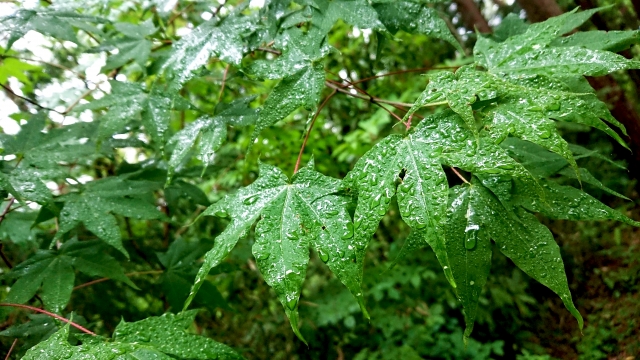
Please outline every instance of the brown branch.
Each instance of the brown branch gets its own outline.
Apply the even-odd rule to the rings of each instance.
[[[9,360],[10,358],[10,356],[18,341],[18,338],[16,338],[12,343],[11,347],[9,349],[5,358],[5,360]]]
[[[451,167],[451,169],[464,183],[469,184],[471,183],[463,177],[454,167]]]
[[[281,55],[282,53],[282,52],[277,50],[264,47],[259,47],[255,49],[257,50],[270,53],[277,55]]]
[[[79,289],[110,280],[114,280],[112,278],[108,278],[104,277],[106,278],[102,278],[87,282],[74,287],[73,289],[74,291]],[[149,270],[151,271],[134,272],[125,274],[126,277],[137,276],[141,275],[154,274],[158,274],[163,272],[163,270]]]
[[[90,94],[96,89],[97,89],[99,84],[96,84],[96,87],[93,89],[89,89],[86,91],[71,104],[66,108],[63,112],[64,115],[68,114],[74,107],[78,105],[79,102]]]
[[[87,80],[86,79],[85,75],[72,69],[59,64],[53,63],[38,59],[26,58],[16,56],[6,55],[2,55],[0,58],[12,58],[25,61],[37,62],[40,63],[61,69],[67,71],[68,71],[74,74],[78,77],[83,80]]]
[[[230,66],[231,65],[227,64],[224,71],[223,75],[221,88],[219,93],[218,102],[220,102],[222,98],[223,93],[225,88],[227,78]]]
[[[97,336],[95,333],[70,320],[65,318],[61,316],[42,309],[27,305],[11,303],[0,303],[0,306],[21,308],[44,314],[64,322],[72,326],[85,333],[90,335]]]
[[[166,26],[170,26],[175,20],[189,10],[193,5],[193,3],[191,3],[187,6],[181,11],[176,14],[173,15],[168,21]]]
[[[55,112],[62,115],[66,115],[65,114],[54,109],[43,106],[38,103],[34,100],[28,98],[17,94],[9,87],[3,84],[0,84],[0,88],[1,86],[2,88],[13,96],[21,99],[36,106],[41,109]]]
[[[466,27],[469,29],[476,29],[482,33],[491,33],[492,31],[487,21],[482,14],[477,4],[472,0],[454,0],[458,7],[458,11],[460,14]]]
[[[311,122],[300,149],[299,153],[294,169],[294,174],[297,173],[300,165],[302,156],[306,145],[308,141],[310,134],[314,126],[315,122],[319,115],[321,111],[326,105],[331,98],[338,92],[334,89],[325,99],[318,108]]]
[[[7,258],[3,251],[3,249],[4,245],[2,241],[0,241],[0,256],[9,269],[13,268],[11,261]],[[6,216],[15,200],[15,198],[10,198],[9,203],[4,210],[2,214],[0,214],[0,224],[3,222]]]
[[[326,86],[337,91],[348,95],[357,98],[365,100],[372,102],[383,103],[383,104],[396,105],[400,106],[409,107],[413,106],[413,104],[407,103],[397,102],[383,99],[375,97],[358,94],[353,94],[343,86],[337,86],[334,81],[329,80],[325,82],[325,86]]]
[[[13,196],[9,201],[9,203],[4,210],[2,214],[0,214],[0,225],[4,220],[5,216],[9,213],[11,207],[15,201],[15,199]]]

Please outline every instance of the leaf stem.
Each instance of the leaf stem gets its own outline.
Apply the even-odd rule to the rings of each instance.
[[[223,93],[225,89],[226,82],[230,66],[231,65],[227,64],[224,71],[222,81],[221,87],[218,98],[218,102],[220,102],[222,98]]]
[[[306,145],[308,141],[310,134],[314,126],[315,122],[318,117],[320,112],[326,105],[331,98],[338,92],[335,88],[330,95],[327,96],[318,108],[312,120],[308,130],[306,134],[300,149],[299,153],[294,169],[294,174],[297,173],[300,165],[302,156]]]
[[[451,169],[464,183],[469,184],[471,183],[466,179],[453,167],[451,167]]]
[[[5,358],[5,360],[9,360],[10,358],[10,356],[18,341],[18,338],[16,338],[12,343],[11,347],[9,349]]]
[[[375,102],[387,104],[395,106],[399,106],[410,107],[414,104],[391,101],[379,98],[368,95],[354,94],[348,90],[335,84],[336,83],[330,80],[325,82],[325,85],[330,88],[353,97],[365,100],[372,102]]]
[[[102,278],[87,282],[74,287],[73,289],[74,291],[79,289],[110,280],[112,280],[112,278],[108,278],[104,277],[106,278]],[[151,274],[159,274],[165,272],[162,270],[149,270],[151,271],[134,272],[125,274],[126,277]]]
[[[11,303],[0,303],[0,306],[10,307],[14,307],[27,309],[32,311],[44,314],[64,322],[72,326],[85,333],[90,335],[97,336],[97,334],[72,321],[54,313],[42,309],[27,305]]]
[[[0,84],[2,88],[13,96],[21,99],[43,110],[46,110],[55,112],[61,115],[65,115],[64,113],[51,108],[46,107],[31,99],[27,97],[16,94],[11,88],[3,84]]]
[[[432,70],[458,69],[460,66],[444,66],[440,67],[426,67],[410,69],[400,70],[368,77],[353,82],[353,84],[357,84],[368,81],[384,77],[402,74],[408,73],[421,72]]]

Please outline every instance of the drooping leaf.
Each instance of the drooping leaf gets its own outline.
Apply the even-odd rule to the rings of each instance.
[[[205,167],[212,165],[215,159],[216,152],[225,141],[227,136],[227,125],[242,126],[249,125],[255,121],[257,116],[256,110],[249,107],[249,103],[254,99],[251,97],[236,100],[229,104],[222,104],[217,107],[216,115],[212,117],[202,117],[189,124],[170,139],[169,144],[174,146],[172,155],[169,161],[169,169],[170,177],[174,170],[178,167],[187,159],[189,154],[193,153],[198,158],[202,161]]]
[[[583,325],[583,318],[573,304],[559,248],[548,228],[543,225],[531,214],[521,209],[512,210],[505,208],[490,190],[481,185],[479,181],[474,181],[472,185],[474,189],[471,203],[475,208],[480,229],[486,229],[502,253],[513,261],[521,270],[559,295],[565,306],[577,320],[581,329]]]
[[[481,229],[480,213],[475,203],[470,200],[476,196],[474,186],[467,186],[463,187],[455,187],[451,189],[447,213],[446,250],[451,266],[453,277],[456,283],[456,293],[463,306],[466,326],[464,334],[465,338],[469,337],[472,331],[476,315],[479,296],[485,284],[490,270],[492,250],[490,240],[486,229]]]
[[[612,209],[586,193],[570,186],[564,186],[547,180],[543,185],[546,195],[546,202],[537,201],[533,198],[527,195],[528,187],[517,182],[514,191],[514,197],[513,202],[522,206],[531,211],[539,212],[553,219],[580,220],[615,220],[635,226],[640,226],[640,222],[632,220],[621,213]]]

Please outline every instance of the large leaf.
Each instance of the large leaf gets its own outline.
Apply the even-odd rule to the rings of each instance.
[[[363,296],[360,287],[361,280],[355,261],[355,250],[352,245],[353,231],[343,199],[335,194],[339,189],[340,181],[322,175],[314,171],[312,162],[294,175],[290,182],[278,168],[260,163],[260,176],[254,183],[225,198],[208,208],[203,214],[230,218],[230,223],[215,240],[214,247],[205,256],[205,260],[198,274],[190,295],[185,304],[185,309],[193,299],[209,271],[226,257],[239,239],[245,235],[256,220],[261,219],[256,226],[256,236],[253,251],[258,266],[268,284],[273,287],[289,318],[294,332],[302,339],[298,329],[298,301],[309,258],[309,246],[313,247],[322,259],[356,298],[364,309]]]
[[[424,239],[433,249],[449,281],[455,286],[445,248],[445,216],[448,192],[448,184],[441,164],[458,167],[471,173],[503,174],[518,178],[535,187],[535,180],[524,167],[508,156],[506,152],[497,146],[483,139],[478,143],[472,133],[465,125],[461,117],[450,110],[424,119],[411,135],[404,137],[392,134],[377,144],[358,161],[353,170],[345,177],[345,184],[357,193],[358,199],[354,217],[355,241],[359,266],[363,266],[365,249],[379,222],[386,213],[391,198],[397,194],[401,217],[415,232],[423,235],[411,237],[412,241]]]

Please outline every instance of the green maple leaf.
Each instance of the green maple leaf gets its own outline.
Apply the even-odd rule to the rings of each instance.
[[[483,134],[493,139],[495,143],[500,143],[508,136],[513,136],[539,145],[562,156],[578,172],[577,165],[568,143],[561,137],[556,128],[554,120],[579,123],[593,127],[606,133],[618,141],[623,146],[628,147],[620,136],[608,125],[602,119],[619,128],[625,133],[624,128],[611,114],[606,105],[592,93],[573,93],[565,83],[541,75],[519,76],[498,76],[482,71],[478,71],[472,66],[463,66],[454,73],[442,72],[432,75],[429,83],[405,118],[422,106],[440,102],[447,104],[464,119],[468,127],[475,131],[478,123],[474,112],[480,113]]]
[[[145,38],[158,30],[154,27],[153,23],[150,19],[138,25],[130,23],[117,23],[113,26],[124,36],[122,38],[114,39],[105,42],[102,47],[108,46],[118,49],[118,54],[113,55],[108,57],[106,65],[103,69],[108,70],[114,69],[123,66],[133,59],[143,70],[151,52],[152,43]]]
[[[531,214],[520,208],[506,208],[491,191],[474,179],[471,185],[455,188],[452,192],[447,242],[447,254],[453,266],[453,275],[457,285],[456,292],[464,307],[466,326],[465,336],[468,337],[473,327],[479,296],[489,271],[491,254],[489,238],[493,239],[499,250],[527,274],[559,295],[566,307],[576,318],[581,329],[583,325],[582,317],[573,304],[559,248],[550,231]]]
[[[168,302],[173,309],[181,309],[188,295],[192,284],[199,267],[199,265],[196,261],[201,257],[211,248],[212,241],[189,241],[179,238],[172,242],[167,252],[163,253],[157,253],[158,258],[165,269],[160,279],[165,294]],[[203,305],[212,311],[221,308],[227,310],[232,310],[218,290],[211,282],[205,281],[194,299],[196,305]]]
[[[197,311],[191,310],[176,315],[168,313],[158,317],[151,317],[135,322],[129,323],[122,321],[116,328],[113,335],[115,341],[126,343],[141,343],[152,347],[165,354],[180,358],[197,359],[239,360],[244,358],[229,347],[206,337],[187,333],[186,329],[193,324]]]
[[[578,46],[553,46],[557,38],[585,22],[596,12],[603,8],[592,9],[582,12],[577,12],[577,7],[575,10],[533,25],[529,26],[525,32],[511,37],[504,41],[499,43],[486,37],[479,37],[474,49],[474,55],[477,64],[487,69],[490,73],[533,74],[549,76],[561,76],[569,74],[595,76],[603,75],[620,70],[640,67],[640,62],[627,59],[620,55],[606,51]]]
[[[253,184],[230,195],[208,208],[203,214],[230,218],[229,226],[215,239],[214,247],[206,254],[204,263],[200,269],[190,295],[185,304],[185,309],[194,297],[210,270],[225,258],[240,238],[248,232],[253,223],[259,220],[256,226],[256,239],[252,250],[259,268],[268,284],[273,287],[289,318],[294,332],[302,339],[298,326],[298,301],[309,258],[309,246],[313,247],[320,257],[357,299],[364,311],[363,296],[360,287],[361,280],[355,260],[355,250],[352,245],[353,229],[345,206],[347,201],[334,194],[339,190],[340,181],[315,172],[312,161],[289,180],[280,169],[260,163],[260,176]]]
[[[159,86],[155,86],[147,93],[140,84],[122,82],[110,80],[111,90],[110,94],[86,104],[78,106],[73,111],[80,112],[88,109],[93,110],[107,109],[105,113],[99,118],[99,126],[97,132],[98,138],[105,141],[110,139],[112,135],[122,132],[127,125],[141,121],[150,137],[157,143],[159,150],[164,146],[171,116],[170,110],[183,102],[181,98],[172,96]]]
[[[57,10],[36,10],[20,9],[15,13],[0,19],[0,29],[9,34],[8,43],[5,50],[10,50],[13,43],[25,35],[28,31],[33,30],[53,37],[57,39],[70,41],[79,44],[77,37],[73,28],[76,27],[84,29],[88,28],[90,23],[103,23],[107,21],[97,17],[79,14],[71,11]]]
[[[260,112],[252,138],[251,145],[261,131],[283,119],[291,113],[302,106],[309,110],[315,108],[319,100],[319,95],[324,87],[325,75],[321,59],[328,53],[321,37],[310,33],[303,34],[298,28],[288,30],[282,34],[279,44],[282,44],[283,56],[271,62],[257,62],[252,69],[259,76],[272,79],[283,78],[273,89],[266,100]]]
[[[129,323],[123,321],[116,327],[112,340],[99,336],[91,337],[83,336],[81,345],[73,346],[68,341],[70,327],[68,323],[45,341],[28,350],[23,359],[69,359],[73,360],[88,359],[109,359],[113,358],[150,359],[168,360],[177,358],[202,359],[239,360],[244,358],[229,347],[206,337],[187,333],[185,329],[193,323],[196,313],[191,311],[176,315],[168,313],[158,317],[150,317],[140,321]]]
[[[254,18],[246,16],[239,16],[240,12],[247,6],[238,6],[229,16],[222,20],[214,18],[201,24],[174,44],[171,53],[161,69],[167,74],[170,81],[170,91],[177,91],[182,85],[193,77],[193,72],[206,64],[212,56],[216,56],[221,60],[230,64],[239,65],[244,55],[245,45],[242,34],[251,32],[256,27]]]
[[[59,229],[55,237],[59,238],[82,222],[86,228],[99,238],[128,256],[122,244],[121,234],[114,214],[139,219],[166,219],[165,215],[154,206],[141,196],[159,188],[159,184],[146,181],[132,181],[117,177],[112,177],[88,183],[82,193],[70,193],[60,197],[59,200],[64,201],[64,206],[59,217]]]
[[[411,247],[420,247],[427,243],[432,247],[450,283],[455,285],[445,247],[446,206],[448,195],[448,185],[442,165],[454,166],[476,174],[506,175],[521,179],[535,188],[536,181],[524,167],[508,156],[506,151],[483,138],[477,141],[460,116],[449,110],[424,119],[410,136],[390,135],[377,144],[358,161],[353,169],[344,179],[345,184],[357,193],[358,198],[354,218],[356,254],[359,265],[362,269],[366,247],[380,221],[387,211],[391,198],[396,194],[402,219],[412,228],[414,234],[406,244]]]
[[[315,30],[322,36],[326,35],[331,29],[337,20],[341,19],[351,25],[364,29],[385,30],[384,26],[378,17],[378,14],[368,1],[364,0],[313,0],[313,5],[311,6],[313,13],[311,20]]]
[[[144,108],[147,97],[141,85],[134,83],[129,83],[112,80],[110,82],[111,90],[110,94],[84,105],[77,106],[74,110],[80,112],[89,109],[91,110],[108,109],[100,118],[100,123],[98,131],[98,136],[102,138],[110,137],[115,133],[122,131],[125,126],[134,119],[139,118],[139,114]]]
[[[227,138],[227,125],[241,126],[245,126],[255,122],[257,115],[256,110],[249,107],[249,104],[255,97],[249,97],[236,100],[229,104],[219,104],[216,108],[216,114],[212,117],[207,116],[200,118],[186,126],[178,132],[169,140],[168,145],[173,145],[173,151],[168,163],[170,176],[175,170],[188,156],[192,152],[204,162],[205,169],[214,162],[216,152]]]
[[[63,244],[59,251],[45,250],[39,250],[34,256],[19,264],[8,274],[8,278],[17,278],[5,300],[6,302],[19,303],[25,303],[35,295],[38,289],[42,286],[41,297],[45,306],[55,312],[60,312],[69,301],[73,287],[75,277],[74,268],[90,276],[106,277],[121,281],[133,287],[138,288],[125,275],[122,269],[116,260],[104,252],[104,246],[98,241],[88,241],[80,242],[73,240]]]
[[[437,10],[417,3],[406,1],[395,1],[393,2],[381,3],[372,5],[378,14],[379,19],[384,25],[388,31],[394,34],[400,30],[414,34],[423,34],[446,41],[452,45],[462,53],[464,52],[461,46],[454,36],[451,32],[445,20],[440,17]]]
[[[490,269],[492,252],[490,239],[486,229],[481,229],[480,209],[476,209],[477,203],[471,199],[478,195],[469,187],[456,186],[451,188],[447,213],[446,251],[451,265],[453,277],[457,283],[456,293],[463,306],[466,326],[464,337],[470,337],[476,315],[479,297],[487,279]]]
[[[529,188],[527,185],[516,182],[512,194],[513,198],[512,203],[522,206],[528,210],[541,213],[548,217],[553,219],[578,220],[616,220],[634,226],[640,226],[640,222],[635,221],[630,219],[621,213],[612,209],[586,193],[573,187],[560,185],[551,181],[545,181],[541,184],[545,192],[545,202],[540,202],[528,195]]]

